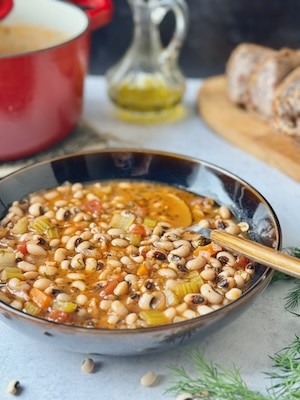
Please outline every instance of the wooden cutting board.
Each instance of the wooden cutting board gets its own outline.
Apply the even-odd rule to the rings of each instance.
[[[199,91],[198,100],[198,111],[201,117],[211,129],[228,141],[283,172],[300,183],[300,146],[296,144],[289,138],[275,132],[268,124],[239,107],[233,105],[227,97],[225,76],[222,75],[209,78],[205,80]]]

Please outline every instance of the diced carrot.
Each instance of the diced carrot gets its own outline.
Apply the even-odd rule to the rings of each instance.
[[[211,242],[206,245],[202,246],[198,246],[194,251],[193,253],[196,257],[197,256],[201,255],[207,258],[209,258],[213,256],[217,253],[223,249],[220,246],[213,242]]]
[[[48,315],[48,319],[52,320],[56,322],[64,323],[68,323],[72,322],[72,318],[73,320],[72,314],[56,309],[53,309]]]
[[[33,302],[39,306],[40,308],[45,310],[46,309],[51,305],[53,299],[52,298],[52,297],[44,293],[44,292],[37,288],[33,287],[30,291],[30,296]]]
[[[144,262],[141,264],[140,265],[137,270],[137,275],[141,276],[143,275],[147,275],[149,274],[149,270]]]
[[[120,281],[119,279],[114,279],[107,282],[109,283],[103,288],[103,290],[106,295],[111,294],[112,294],[114,290]]]

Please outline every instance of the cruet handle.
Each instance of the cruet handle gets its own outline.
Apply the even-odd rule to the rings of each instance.
[[[152,20],[157,26],[161,23],[165,16],[168,11],[172,11],[175,16],[175,30],[171,39],[169,43],[162,53],[162,58],[177,58],[179,54],[179,51],[182,46],[185,39],[187,33],[188,23],[188,8],[185,0],[150,0],[149,4],[152,8],[152,12],[151,14]]]

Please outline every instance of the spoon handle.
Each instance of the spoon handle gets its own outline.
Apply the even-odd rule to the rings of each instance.
[[[268,267],[296,278],[300,278],[300,259],[291,256],[258,243],[236,236],[235,236],[223,231],[213,230],[210,233],[210,238],[221,245],[242,254],[252,260]]]

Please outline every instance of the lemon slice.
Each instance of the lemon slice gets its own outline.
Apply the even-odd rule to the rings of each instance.
[[[157,199],[153,202],[150,201],[149,208],[150,206],[151,213],[157,220],[161,221],[165,221],[171,223],[175,227],[186,227],[192,224],[192,216],[191,211],[187,203],[179,197],[173,194],[169,193],[160,193],[157,197],[159,198],[159,202]]]

